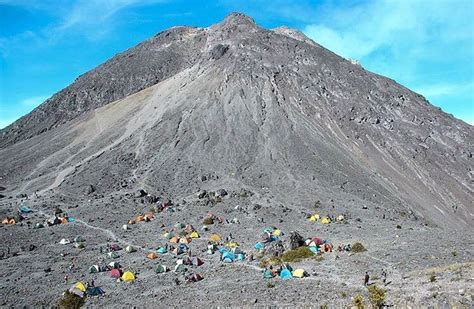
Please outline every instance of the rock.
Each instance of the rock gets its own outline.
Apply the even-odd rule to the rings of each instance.
[[[141,189],[140,189],[136,191],[134,195],[135,198],[139,198],[143,197],[147,195],[147,192],[145,190]]]
[[[289,247],[292,251],[293,250],[304,245],[305,243],[304,239],[299,233],[295,231],[291,231],[290,234],[290,240]]]
[[[35,245],[31,244],[30,244],[28,248],[28,251],[34,251],[37,247]]]
[[[198,198],[201,199],[202,199],[207,195],[207,191],[205,190],[201,190],[198,194]]]
[[[93,185],[89,185],[86,190],[86,195],[89,195],[95,192],[96,190],[96,189]]]
[[[43,272],[48,273],[52,271],[51,267],[48,267],[43,270],[45,271]]]
[[[228,195],[227,191],[224,189],[220,189],[216,192],[216,196],[224,197],[224,196]]]
[[[277,257],[282,255],[285,250],[284,246],[282,241],[275,241],[277,242],[272,242],[265,247],[265,255],[272,257]]]
[[[207,181],[207,176],[203,175],[202,177],[201,175],[201,180],[202,182]]]

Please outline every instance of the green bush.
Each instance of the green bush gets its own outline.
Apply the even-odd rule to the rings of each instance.
[[[58,302],[58,307],[61,309],[77,309],[83,306],[85,302],[85,297],[80,297],[75,294],[71,293],[67,290]]]
[[[352,245],[352,249],[351,251],[355,253],[358,253],[363,252],[368,250],[359,242],[357,242]]]
[[[293,250],[287,251],[283,253],[281,259],[285,262],[299,262],[304,259],[309,258],[314,256],[314,253],[307,247],[302,246],[304,247],[299,247]]]
[[[370,302],[374,308],[381,308],[383,305],[385,298],[385,290],[378,288],[375,284],[373,285],[368,286],[369,298]]]
[[[344,298],[347,298],[347,293],[345,292],[341,292],[341,296]]]
[[[275,286],[276,285],[272,282],[267,282],[266,284],[266,288],[274,288]]]
[[[358,309],[363,309],[365,308],[364,299],[362,295],[358,294],[353,299],[353,305]]]
[[[259,262],[259,267],[264,268],[268,266],[280,265],[283,263],[281,259],[277,257],[273,257],[269,258],[263,259]]]
[[[208,217],[204,219],[203,222],[204,225],[210,225],[214,224],[214,222],[213,218],[209,217]]]

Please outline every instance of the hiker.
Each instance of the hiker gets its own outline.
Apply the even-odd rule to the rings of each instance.
[[[386,270],[382,269],[382,273],[381,274],[382,280],[385,286],[386,284],[387,274]]]
[[[180,285],[180,282],[178,278],[175,278],[174,281],[177,286]]]
[[[93,278],[89,284],[90,287],[94,287],[95,286],[95,282]]]
[[[67,274],[64,276],[64,280],[66,284],[68,280],[68,275]]]
[[[366,271],[364,279],[364,285],[367,286],[369,282],[370,277],[367,271]]]

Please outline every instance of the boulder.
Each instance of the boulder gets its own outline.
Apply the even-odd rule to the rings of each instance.
[[[298,232],[294,231],[290,232],[290,240],[289,246],[290,250],[293,250],[304,245],[305,245],[305,243],[304,239]]]

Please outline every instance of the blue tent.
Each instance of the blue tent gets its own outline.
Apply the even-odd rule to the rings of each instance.
[[[161,247],[157,249],[157,252],[161,254],[164,254],[168,252],[168,251],[165,247]]]
[[[29,207],[25,206],[23,206],[19,208],[19,212],[22,213],[31,213],[32,211]]]
[[[271,271],[269,270],[265,270],[263,274],[263,276],[266,280],[267,279],[273,278],[273,275]]]
[[[241,253],[237,254],[237,258],[240,262],[241,261],[245,260],[245,254],[244,253]]]
[[[283,279],[290,279],[292,278],[292,274],[290,270],[286,269],[283,269],[280,273],[280,278]]]
[[[99,287],[89,287],[86,292],[88,296],[99,296],[105,294],[105,292]]]
[[[231,252],[230,252],[227,251],[222,254],[222,258],[223,262],[228,263],[230,263],[234,261],[235,259],[235,255]]]
[[[224,252],[230,252],[225,248],[223,247],[219,249],[219,253],[222,254],[226,253]]]
[[[312,252],[317,253],[319,250],[320,249],[316,246],[310,246],[309,248]]]
[[[260,250],[264,248],[264,244],[260,242],[257,242],[254,247],[255,249]]]

